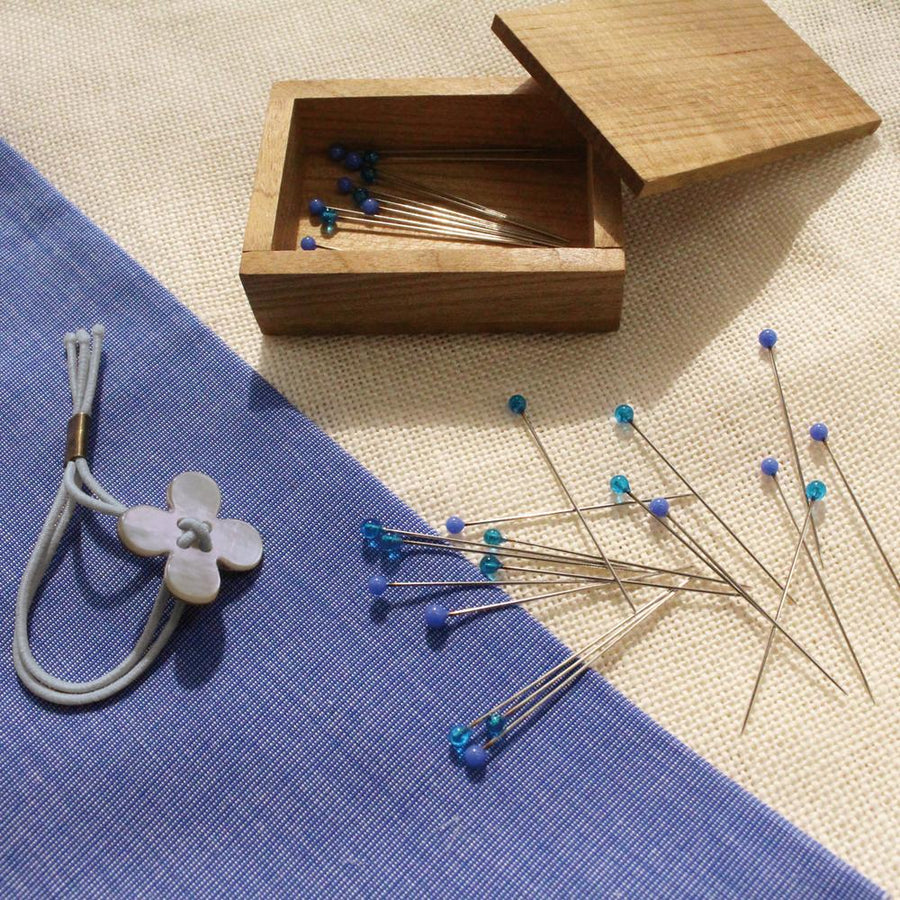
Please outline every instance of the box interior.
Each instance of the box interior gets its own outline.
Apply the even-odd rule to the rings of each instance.
[[[493,249],[498,246],[434,237],[417,237],[373,223],[339,222],[337,233],[331,238],[322,237],[318,222],[308,214],[308,201],[316,196],[331,206],[355,208],[351,198],[337,193],[336,180],[345,174],[360,182],[359,173],[351,173],[328,157],[327,148],[336,141],[356,150],[375,149],[386,154],[378,169],[387,176],[392,173],[494,208],[563,237],[573,247],[595,247],[594,200],[591,153],[582,137],[547,97],[534,91],[508,94],[295,98],[288,142],[284,186],[276,215],[273,250],[295,250],[301,237],[311,233],[319,242],[347,251],[441,248]],[[441,148],[483,148],[487,147],[548,148],[572,154],[572,159],[551,162],[431,161],[389,160],[390,150]],[[403,187],[385,182],[384,188],[405,196]]]

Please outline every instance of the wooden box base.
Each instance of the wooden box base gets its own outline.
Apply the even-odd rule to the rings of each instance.
[[[546,95],[531,81],[492,79],[285,82],[274,85],[267,114],[240,269],[242,283],[262,331],[268,334],[400,333],[544,331],[573,332],[614,330],[619,324],[625,270],[619,178],[595,158],[592,150]],[[351,147],[401,148],[515,146],[579,150],[579,159],[554,163],[416,163],[384,160],[383,171],[397,173],[495,207],[566,237],[572,245],[557,249],[509,247],[410,237],[365,224],[344,226],[332,239],[323,239],[308,217],[307,203],[315,195],[333,205],[350,205],[336,194],[335,181],[345,170],[327,158],[327,147],[337,139]],[[306,233],[342,251],[300,251],[297,243]]]

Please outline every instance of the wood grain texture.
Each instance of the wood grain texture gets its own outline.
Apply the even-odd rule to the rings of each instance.
[[[241,278],[262,331],[267,334],[332,334],[517,332],[526,331],[555,332],[609,331],[618,327],[623,293],[624,255],[621,250],[526,250],[490,248],[487,252],[450,250],[442,251],[306,254],[306,259],[291,251],[245,254]]]
[[[281,82],[272,88],[245,239],[240,277],[262,331],[275,334],[333,333],[610,330],[618,325],[625,271],[620,181],[531,79],[480,79],[307,82]],[[399,174],[491,205],[565,236],[572,246],[559,249],[501,247],[448,240],[411,237],[367,224],[347,224],[327,243],[342,252],[297,250],[299,239],[308,232],[323,240],[304,210],[314,195],[338,206],[334,183],[343,170],[328,159],[326,149],[335,139],[360,148],[505,145],[561,148],[578,151],[581,157],[556,164],[442,163],[394,163]],[[380,168],[390,173],[387,159]]]
[[[873,132],[881,122],[879,116],[762,1],[758,0],[575,0],[565,3],[497,14],[492,29],[635,193],[656,193],[751,167],[809,149],[816,149]]]

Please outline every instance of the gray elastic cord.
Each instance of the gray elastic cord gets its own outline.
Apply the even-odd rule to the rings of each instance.
[[[71,682],[52,676],[37,663],[31,652],[28,631],[29,616],[38,591],[75,510],[80,505],[105,514],[120,516],[128,509],[96,481],[85,458],[79,457],[66,463],[63,479],[38,538],[22,578],[17,598],[13,658],[18,677],[29,691],[44,700],[63,705],[82,705],[104,700],[128,686],[150,666],[173,634],[184,611],[184,602],[171,597],[165,586],[161,586],[144,627],[133,649],[121,663],[101,677],[86,682]],[[97,385],[104,328],[96,324],[90,335],[83,330],[65,336],[68,375],[73,401],[73,414],[90,414]],[[206,524],[186,519],[185,533],[200,539]],[[157,633],[171,599],[171,611],[165,624]]]

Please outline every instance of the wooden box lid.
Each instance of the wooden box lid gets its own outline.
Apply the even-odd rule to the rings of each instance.
[[[762,1],[752,0],[573,0],[564,3],[497,14],[492,28],[517,59],[565,111],[636,194],[660,192],[874,132],[881,118]]]

